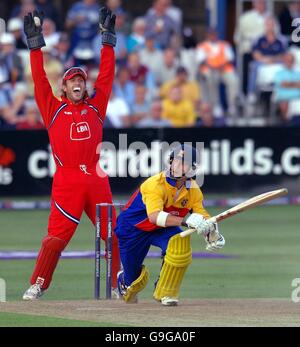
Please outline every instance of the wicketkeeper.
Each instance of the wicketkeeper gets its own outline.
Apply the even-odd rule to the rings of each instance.
[[[43,240],[34,271],[30,280],[31,286],[23,295],[23,300],[31,300],[39,298],[49,286],[60,255],[71,239],[79,223],[83,210],[95,225],[95,207],[97,203],[105,202],[112,203],[112,196],[107,175],[99,167],[99,150],[98,146],[102,140],[102,133],[106,110],[112,88],[115,66],[114,46],[116,45],[115,24],[115,15],[104,6],[100,11],[100,31],[102,38],[101,63],[98,77],[95,83],[95,92],[93,97],[89,97],[86,89],[87,73],[80,67],[72,67],[64,73],[62,84],[62,95],[60,99],[56,98],[53,94],[43,66],[43,55],[41,49],[45,44],[42,32],[43,15],[38,12],[29,13],[24,18],[24,28],[30,53],[30,60],[33,80],[35,87],[35,98],[48,132],[53,154],[57,168],[53,180],[51,209],[48,226],[48,234]],[[112,286],[117,287],[117,272],[119,268],[119,254],[117,238],[113,236],[113,253]],[[102,230],[106,230],[104,217]],[[107,235],[103,234],[103,239],[106,240]]]
[[[196,149],[186,144],[175,148],[171,153],[167,170],[147,179],[133,195],[117,219],[117,225],[115,231],[118,237],[121,260],[124,269],[118,273],[118,287],[121,297],[128,303],[137,302],[137,295],[147,284],[150,275],[143,263],[151,245],[161,248],[163,259],[161,271],[153,295],[156,300],[167,306],[174,306],[178,304],[179,291],[185,272],[192,260],[192,254],[190,236],[184,238],[180,237],[181,226],[187,226],[195,229],[199,235],[203,235],[207,243],[207,250],[216,250],[222,248],[225,243],[224,237],[219,233],[217,224],[208,221],[209,215],[202,205],[203,195],[199,187],[193,178],[199,166]]]

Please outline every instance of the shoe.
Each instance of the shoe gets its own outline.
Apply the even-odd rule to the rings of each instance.
[[[45,290],[42,289],[40,285],[41,284],[33,284],[35,285],[31,285],[29,289],[27,289],[23,296],[23,300],[35,300],[39,298],[44,294]]]
[[[165,306],[177,306],[179,301],[178,300],[177,298],[171,297],[163,297],[161,300],[161,304]]]
[[[124,271],[122,270],[117,273],[118,292],[119,296],[119,297],[123,299],[127,303],[137,303],[138,301],[138,299],[137,294],[131,296],[130,300],[125,299],[125,297],[127,293],[127,291],[130,287],[125,284],[124,275]]]
[[[121,298],[119,293],[118,288],[112,288],[111,294],[111,298],[114,300],[119,300]]]

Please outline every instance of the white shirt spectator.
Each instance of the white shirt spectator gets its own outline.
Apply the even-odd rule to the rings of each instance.
[[[234,37],[235,42],[238,46],[239,53],[243,54],[250,53],[253,45],[258,38],[264,35],[265,31],[265,25],[264,27],[265,20],[269,14],[266,13],[262,14],[256,10],[252,9],[254,10],[247,11],[241,16],[238,22],[236,31]]]
[[[114,96],[112,96],[108,103],[107,112],[107,116],[109,120],[114,128],[122,128],[124,124],[123,119],[124,117],[128,117],[130,113],[130,112],[129,108],[127,104],[122,98]]]

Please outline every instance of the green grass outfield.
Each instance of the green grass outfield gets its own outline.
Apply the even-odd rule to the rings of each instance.
[[[290,298],[293,289],[291,285],[292,279],[300,277],[300,255],[299,206],[262,206],[238,215],[220,223],[220,230],[226,238],[226,247],[219,253],[238,256],[233,259],[194,259],[185,276],[180,298]],[[42,239],[47,229],[48,211],[0,211],[0,250],[38,250]],[[80,300],[93,298],[94,259],[73,260],[69,259],[60,261],[54,276],[51,288],[41,300]],[[28,286],[30,276],[34,266],[34,260],[0,260],[0,278],[5,279],[7,287],[7,301],[21,300],[22,293]],[[92,250],[94,246],[94,228],[85,216],[66,250]],[[160,259],[147,259],[146,264],[149,268],[151,276],[147,287],[141,294],[140,299],[152,299],[153,283],[158,275],[161,263]],[[193,251],[205,251],[204,241],[195,234],[192,238]],[[13,327],[14,321],[13,316],[1,313],[0,318],[0,326],[4,326],[4,320]],[[209,209],[212,215],[218,213],[221,209]],[[62,322],[63,326],[72,326],[72,322]],[[14,316],[22,324],[24,317]],[[81,325],[86,323],[75,322]]]
[[[0,327],[61,327],[110,327],[106,322],[100,323],[81,320],[65,319],[56,317],[38,316],[26,314],[10,313],[4,312],[0,312]],[[112,326],[116,327],[116,324],[110,326]]]

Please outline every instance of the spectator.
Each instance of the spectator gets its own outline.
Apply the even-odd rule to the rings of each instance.
[[[2,34],[5,33],[6,29],[6,23],[4,19],[0,17],[0,38]]]
[[[238,80],[233,63],[234,61],[234,53],[231,45],[227,42],[218,39],[217,32],[213,29],[208,29],[206,40],[198,44],[196,54],[197,63],[199,64],[199,74],[200,82],[202,86],[203,98],[205,102],[211,105],[214,105],[213,114],[217,117],[223,114],[220,98],[220,92],[219,87],[221,82],[225,83],[227,97],[228,111],[229,116],[236,116],[236,105],[238,94]]]
[[[117,15],[121,13],[122,13],[123,20],[119,27],[119,32],[121,32],[125,35],[129,35],[129,34],[131,31],[131,22],[130,14],[123,8],[122,1],[120,0],[107,0],[106,2],[106,6],[114,13]]]
[[[33,100],[28,99],[25,103],[25,110],[24,115],[21,116],[18,120],[16,125],[16,129],[19,130],[28,130],[43,129],[45,128],[41,119],[40,113],[34,100]]]
[[[60,31],[62,28],[61,18],[60,13],[53,3],[53,1],[51,0],[35,0],[35,3],[37,10],[42,11],[46,17],[47,18],[51,19],[54,23],[58,31]]]
[[[180,34],[180,28],[176,22],[174,22],[172,18],[167,14],[168,4],[165,0],[154,0],[152,8],[148,12],[145,18],[146,20],[146,33],[150,34],[154,34],[155,39],[155,43],[162,49],[166,49],[169,45],[171,38],[174,34]]]
[[[145,30],[146,24],[144,18],[140,17],[139,17],[134,20],[132,28],[132,32],[129,36],[127,40],[127,49],[128,53],[131,53],[135,51],[140,51],[145,45]]]
[[[145,36],[145,47],[141,49],[138,53],[140,58],[141,64],[145,65],[154,75],[155,76],[159,76],[159,67],[162,63],[163,59],[163,55],[162,51],[156,48],[154,42],[154,36],[151,34],[149,34]]]
[[[166,14],[177,24],[178,28],[181,28],[182,26],[183,17],[183,13],[181,9],[179,7],[175,6],[174,5],[172,0],[164,0],[166,4],[167,8]]]
[[[134,102],[131,106],[131,110],[130,123],[134,126],[146,117],[149,112],[150,108],[150,101],[149,94],[146,87],[145,86],[141,84],[137,84],[135,88],[135,97]]]
[[[75,66],[75,62],[74,58],[70,52],[70,42],[68,33],[64,32],[63,32],[59,34],[59,38],[58,41],[55,46],[54,49],[53,53],[55,58],[59,61],[60,61],[63,66],[63,69],[66,70],[73,66]]]
[[[59,98],[61,94],[61,85],[59,84],[63,71],[63,67],[62,63],[55,58],[53,54],[53,50],[50,46],[46,46],[42,48],[43,54],[44,66],[48,79],[54,94]],[[25,67],[25,77],[27,82],[28,90],[28,96],[34,98],[34,89],[30,66]]]
[[[281,68],[282,57],[286,50],[285,45],[278,35],[276,29],[277,27],[275,19],[272,17],[267,17],[265,24],[265,35],[259,39],[253,48],[253,56],[254,60],[251,64],[250,71],[248,93],[248,100],[251,104],[256,102],[256,93],[257,85],[266,84],[270,85],[274,82],[274,78],[276,71]]]
[[[3,85],[0,80],[0,129],[15,129],[15,125],[17,121],[17,119],[16,115],[11,112],[10,109],[10,103],[2,86],[4,86]]]
[[[124,99],[115,95],[114,91],[112,91],[110,99],[108,103],[107,110],[107,115],[105,120],[104,127],[111,128],[125,128],[129,127],[130,123],[130,111],[128,106]]]
[[[58,43],[59,39],[59,34],[56,30],[55,22],[53,21],[49,18],[45,18],[43,24],[43,32],[46,45],[52,47],[52,48]]]
[[[168,48],[164,51],[163,55],[163,59],[162,61],[157,68],[155,72],[156,73],[155,78],[156,82],[159,86],[166,82],[175,78],[177,69],[179,65],[178,59],[176,57],[175,51],[172,49]]]
[[[17,17],[9,19],[9,20],[7,24],[7,28],[8,32],[14,35],[15,41],[15,45],[17,50],[26,50],[27,53],[27,45],[25,42],[23,35],[23,23],[21,19]]]
[[[288,121],[289,102],[292,100],[298,100],[300,103],[300,71],[295,69],[294,66],[295,61],[294,56],[290,53],[288,53],[283,56],[284,67],[276,73],[275,77],[274,100],[279,106],[281,116],[284,121]]]
[[[2,76],[2,81],[7,82],[14,83],[23,80],[23,70],[22,61],[20,57],[18,56],[15,45],[15,40],[14,36],[10,33],[4,33],[0,38],[0,73]]]
[[[97,0],[81,0],[72,5],[70,9],[67,14],[66,23],[65,25],[67,30],[71,31],[71,52],[77,47],[91,47],[91,43],[93,39],[97,34],[99,30],[99,5]]]
[[[19,17],[22,21],[24,17],[24,16],[28,14],[29,12],[33,12],[35,9],[35,7],[34,0],[22,0],[19,2],[21,3],[14,6],[10,15],[10,18]]]
[[[194,107],[192,103],[188,100],[183,98],[182,87],[174,86],[170,89],[169,96],[163,102],[162,118],[170,121],[173,127],[191,127],[195,125],[196,120],[196,116]]]
[[[190,100],[195,106],[200,99],[200,89],[198,83],[195,81],[189,81],[188,77],[188,73],[186,69],[184,67],[180,66],[177,70],[175,79],[169,81],[163,84],[160,90],[160,95],[162,98],[166,98],[169,94],[170,90],[173,86],[177,86],[181,87],[184,99]]]
[[[129,72],[126,66],[120,66],[117,71],[116,78],[114,84],[114,91],[116,96],[122,98],[126,101],[127,105],[132,105],[134,101],[135,97],[135,83],[130,80],[130,77]]]
[[[131,53],[128,57],[127,67],[129,72],[130,80],[135,83],[142,84],[149,90],[149,93],[155,93],[156,85],[155,87],[154,76],[150,70],[145,66],[140,63],[139,55],[136,53]]]
[[[213,115],[213,108],[210,104],[203,102],[198,101],[196,104],[197,122],[197,126],[202,127],[213,127],[224,126],[225,124],[224,119],[222,118],[215,118]]]
[[[241,15],[239,19],[237,24],[236,29],[234,36],[234,40],[237,46],[237,50],[238,54],[242,57],[243,63],[243,89],[245,96],[247,93],[248,79],[248,75],[249,65],[252,60],[252,48],[254,44],[260,37],[264,35],[265,31],[265,26],[264,24],[267,17],[266,6],[266,0],[256,0],[252,1],[252,5],[253,9],[248,11]]]
[[[145,117],[135,125],[138,128],[158,128],[171,127],[171,122],[165,119],[162,119],[162,103],[160,99],[157,99],[152,102],[150,109],[146,117]]]
[[[291,41],[291,36],[293,32],[296,29],[292,25],[293,20],[296,18],[300,18],[300,5],[299,1],[290,1],[289,3],[285,5],[283,9],[280,13],[279,16],[279,20],[281,31],[281,33],[289,40],[287,41]]]

